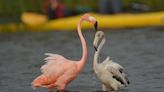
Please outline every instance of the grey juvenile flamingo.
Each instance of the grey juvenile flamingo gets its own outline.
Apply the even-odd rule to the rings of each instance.
[[[119,90],[124,84],[124,86],[128,86],[129,82],[127,77],[125,73],[123,71],[123,67],[117,63],[112,61],[108,56],[103,62],[99,63],[98,62],[99,53],[101,49],[104,44],[106,39],[105,38],[104,32],[100,31],[97,31],[95,35],[95,36],[94,40],[93,45],[96,51],[95,50],[93,65],[94,71],[101,82],[102,83],[102,87],[103,91],[112,90]]]

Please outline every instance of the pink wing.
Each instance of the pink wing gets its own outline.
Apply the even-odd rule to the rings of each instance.
[[[49,56],[48,57],[44,59],[46,63],[47,64],[44,64],[41,68],[42,73],[47,76],[50,77],[57,78],[59,76],[65,71],[63,67],[65,67],[62,65],[66,65],[64,64],[68,63],[66,59],[62,56],[57,54],[47,53],[44,54]]]

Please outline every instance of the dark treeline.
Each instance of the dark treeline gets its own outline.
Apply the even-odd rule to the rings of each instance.
[[[0,0],[0,16],[3,17],[8,17],[20,15],[21,13],[26,11],[33,12],[38,12],[43,13],[43,0]],[[122,7],[123,12],[140,11],[159,11],[164,10],[164,0],[121,0],[123,1],[122,3],[123,7]],[[99,0],[60,0],[64,2],[67,8],[71,11],[78,13],[88,11],[93,11],[98,12],[99,8]]]

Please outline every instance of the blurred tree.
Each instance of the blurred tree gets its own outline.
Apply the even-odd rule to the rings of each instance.
[[[100,6],[104,6],[100,8],[104,8],[103,12],[104,11],[106,11],[109,13],[113,12],[117,12],[122,11],[122,8],[126,10],[128,12],[135,12],[133,11],[141,12],[158,11],[163,11],[164,9],[164,0],[117,0],[97,0],[62,0],[65,4],[68,9],[73,14],[81,13],[90,11],[93,12],[98,12],[99,10],[102,11],[101,9],[98,9],[99,7],[99,3],[100,1]],[[30,12],[28,11],[43,13],[43,0],[0,0],[0,21],[3,19],[8,18],[19,17],[19,15],[23,12]],[[110,3],[111,4],[107,6],[108,7],[101,5],[101,2],[105,2],[106,1]],[[115,3],[119,1],[119,2],[122,1],[120,4],[118,2],[117,4]],[[110,2],[110,1],[114,1],[115,2]],[[113,8],[110,7],[112,6]],[[123,7],[122,5],[123,3]]]
[[[123,8],[123,0],[99,0],[99,12],[102,13],[118,13],[122,12]]]
[[[155,11],[159,11],[164,10],[164,0],[124,0],[124,9],[125,7],[126,11],[130,11],[129,10],[133,12],[137,11],[138,12],[142,12]]]

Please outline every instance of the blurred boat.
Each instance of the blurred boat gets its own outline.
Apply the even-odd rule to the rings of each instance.
[[[155,13],[151,13],[135,14],[125,14],[109,15],[105,15],[93,13],[90,14],[93,15],[98,21],[98,25],[100,29],[103,28],[136,28],[141,27],[158,26],[163,26],[164,24],[164,12],[159,12]],[[78,21],[79,20],[81,15],[76,15],[78,16],[74,16],[65,18],[51,20],[43,25],[42,26],[43,29],[49,29],[66,30],[72,30],[76,29],[76,25]],[[83,28],[87,29],[93,27],[89,24],[85,23],[83,24]]]
[[[40,25],[48,21],[48,20],[47,16],[46,16],[42,14],[35,13],[29,12],[24,12],[23,14],[22,12],[21,18],[22,22],[30,26],[33,26]]]
[[[100,29],[103,28],[136,28],[140,27],[155,26],[163,26],[164,24],[164,12],[155,12],[153,13],[132,14],[119,14],[109,15],[105,15],[93,13],[90,14],[93,15],[98,21],[98,25]],[[74,16],[57,19],[52,20],[48,20],[46,16],[44,15],[37,14],[33,13],[24,13],[21,18],[23,23],[24,23],[30,27],[35,29],[50,30],[63,30],[65,31],[70,30],[74,30],[76,29],[76,25],[81,16],[81,15]],[[85,23],[82,25],[84,29],[92,28],[92,25]]]

